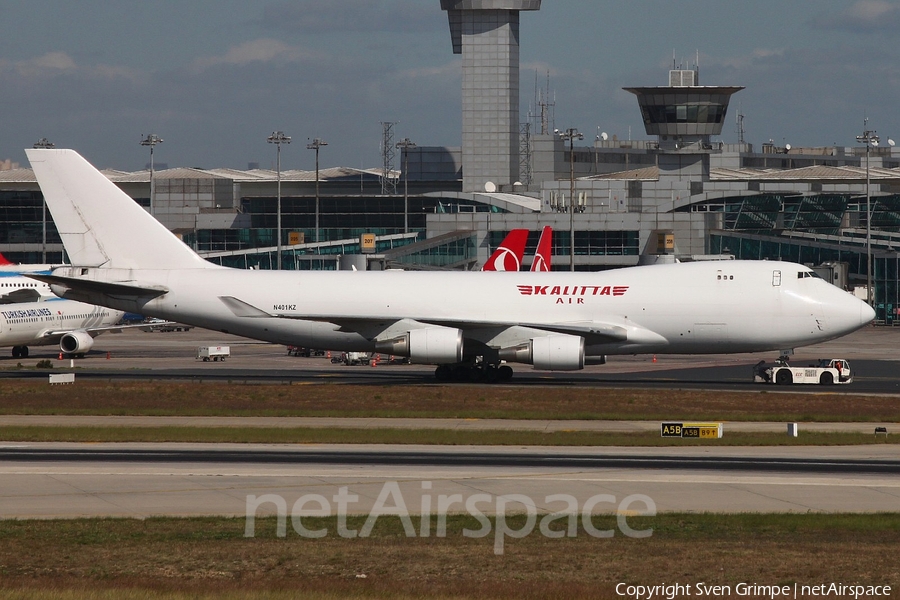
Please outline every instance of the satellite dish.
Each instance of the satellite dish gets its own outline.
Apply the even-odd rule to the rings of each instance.
[[[786,151],[790,151],[792,147],[789,143],[785,145],[785,149]]]
[[[873,139],[872,144],[873,147],[877,147],[879,145],[879,141],[878,140],[874,140]]]
[[[889,146],[893,147],[895,146],[895,142],[893,139],[889,138],[888,137],[888,142]]]
[[[490,193],[492,193],[496,191],[496,184],[490,181],[486,181],[484,185],[485,192]]]
[[[606,132],[602,132],[600,138],[604,141],[608,140],[608,135]]]

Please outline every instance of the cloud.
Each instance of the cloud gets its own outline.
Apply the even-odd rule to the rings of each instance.
[[[822,15],[812,19],[812,25],[818,29],[842,31],[851,33],[864,34],[881,33],[894,35],[900,26],[900,2],[885,0],[858,0],[839,13]]]
[[[40,79],[52,79],[64,76],[77,77],[86,80],[106,80],[125,79],[134,80],[138,78],[138,74],[135,70],[121,66],[101,64],[89,65],[81,65],[65,52],[50,52],[42,55],[18,61],[8,61],[0,60],[0,81],[15,81],[17,86]]]
[[[72,70],[76,68],[75,61],[69,56],[62,52],[52,52],[32,59],[20,62],[18,68],[25,71],[30,70],[36,71],[45,70],[52,70],[61,71]]]
[[[254,63],[294,63],[317,59],[315,54],[299,47],[289,45],[278,40],[267,38],[263,38],[246,42],[230,48],[222,56],[212,56],[196,58],[191,64],[191,69],[196,71],[223,65],[228,66],[244,66]]]

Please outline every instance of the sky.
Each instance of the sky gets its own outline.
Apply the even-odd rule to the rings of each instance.
[[[265,138],[278,129],[294,139],[282,149],[282,169],[313,169],[315,155],[305,145],[317,136],[329,144],[320,150],[321,166],[380,167],[381,121],[395,122],[395,139],[409,138],[421,146],[459,146],[461,142],[461,61],[453,54],[447,20],[438,0],[113,0],[0,0],[0,159],[28,164],[23,150],[41,138],[78,151],[98,167],[133,171],[147,167],[150,152],[138,142],[152,132],[165,140],[155,151],[155,161],[171,166],[246,168],[252,162],[274,169],[275,149]],[[900,136],[900,0],[845,0],[724,2],[717,0],[544,0],[540,11],[520,13],[521,121],[533,110],[536,84],[551,91],[557,128],[577,127],[589,140],[600,131],[623,138],[646,139],[636,101],[623,87],[665,85],[673,60],[690,67],[699,56],[700,84],[746,86],[734,97],[720,140],[737,142],[736,113],[744,114],[745,139],[758,147],[767,140],[799,146],[853,145],[865,122],[883,138]]]

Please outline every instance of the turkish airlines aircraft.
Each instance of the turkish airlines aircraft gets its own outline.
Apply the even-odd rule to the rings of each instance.
[[[19,265],[13,263],[0,253],[0,304],[5,304],[21,302],[34,302],[47,298],[56,298],[48,285],[23,275],[24,272],[42,272],[42,274],[49,274],[53,267],[47,264]]]
[[[120,328],[115,326],[123,316],[124,312],[54,297],[51,299],[35,302],[8,304],[0,306],[0,346],[7,347],[12,346],[12,358],[27,358],[29,354],[29,346],[37,346],[59,344],[60,352],[70,355],[83,355],[91,349],[94,337],[105,331]]]
[[[526,229],[512,229],[482,267],[481,271],[519,271],[523,257],[529,231]]]
[[[92,348],[94,337],[110,329],[121,329],[113,326],[120,321],[124,313],[106,308],[58,298],[46,283],[38,281],[24,274],[36,274],[49,275],[54,266],[47,264],[13,264],[0,253],[0,347],[12,347],[12,358],[28,358],[30,346],[50,345],[59,343],[61,352],[71,355],[82,355]]]
[[[634,267],[600,272],[503,273],[382,271],[378,272],[255,271],[221,267],[205,261],[73,150],[28,149],[28,156],[73,266],[54,269],[52,275],[34,275],[60,296],[280,344],[350,351],[375,351],[410,357],[413,362],[438,365],[437,378],[462,377],[509,378],[513,371],[500,361],[528,363],[539,369],[578,370],[586,364],[603,362],[608,354],[661,353],[726,353],[792,349],[845,335],[872,321],[875,311],[855,297],[816,277],[809,268],[795,263],[756,261],[701,262]]]
[[[549,226],[544,226],[541,233],[533,261],[531,266],[530,271],[535,272],[549,272],[551,268],[552,238],[552,228]]]

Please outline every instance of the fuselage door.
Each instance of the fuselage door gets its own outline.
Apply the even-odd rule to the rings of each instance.
[[[781,279],[782,277],[781,270],[774,270],[773,273],[772,285],[775,286],[780,286],[781,284]]]

